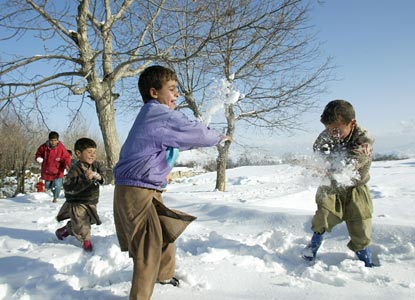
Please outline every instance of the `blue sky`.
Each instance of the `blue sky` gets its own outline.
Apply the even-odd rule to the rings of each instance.
[[[320,103],[321,110],[305,116],[307,133],[301,133],[289,138],[282,136],[268,142],[278,152],[283,152],[286,147],[298,152],[309,151],[314,140],[323,127],[319,122],[319,116],[326,103],[334,99],[346,99],[354,105],[358,123],[370,131],[375,138],[375,151],[386,152],[410,147],[415,150],[415,19],[412,15],[415,11],[415,1],[409,0],[327,0],[321,5],[315,5],[311,13],[311,21],[317,32],[317,39],[322,42],[323,55],[332,56],[336,67],[335,74],[337,80],[328,83],[328,93],[321,96]]]
[[[318,31],[318,38],[325,43],[323,47],[325,53],[334,57],[334,62],[337,66],[336,75],[339,80],[329,84],[330,93],[324,97],[328,100],[339,98],[348,100],[355,106],[358,122],[372,132],[381,146],[386,139],[393,135],[400,139],[400,143],[405,143],[408,138],[414,141],[415,131],[415,20],[413,16],[415,10],[415,1],[409,0],[384,1],[366,0],[328,0],[322,5],[316,6],[312,14],[313,21]],[[402,124],[413,125],[408,128]]]
[[[306,134],[300,132],[293,137],[288,137],[282,134],[269,136],[258,135],[259,139],[253,144],[268,144],[270,149],[285,153],[285,149],[308,149],[317,135],[323,128],[319,121],[319,116],[325,104],[332,99],[344,99],[349,101],[355,106],[358,122],[376,137],[375,150],[394,149],[410,143],[415,146],[415,72],[415,19],[412,15],[415,11],[415,0],[327,0],[322,4],[314,4],[310,21],[317,32],[316,38],[322,42],[322,56],[333,56],[333,62],[336,66],[335,75],[338,80],[328,83],[329,93],[320,96],[320,110],[304,116]],[[132,117],[125,121],[117,118],[121,140],[125,137],[132,123]],[[61,121],[67,112],[57,114],[61,128],[54,129],[63,132],[66,128]],[[252,137],[239,137],[239,143],[252,143]],[[92,127],[97,123],[97,117],[93,116]],[[93,107],[88,109],[92,116],[95,112]]]

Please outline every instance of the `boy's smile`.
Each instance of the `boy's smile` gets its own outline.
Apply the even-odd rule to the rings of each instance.
[[[88,148],[82,151],[76,150],[76,154],[79,160],[80,161],[86,163],[90,165],[95,161],[96,157],[96,149],[94,148]]]
[[[176,105],[176,101],[179,96],[179,92],[177,90],[177,86],[176,88],[177,82],[174,80],[168,80],[160,89],[156,90],[155,88],[150,89],[150,93],[153,98],[156,99],[159,103],[167,105],[170,109],[175,109]]]

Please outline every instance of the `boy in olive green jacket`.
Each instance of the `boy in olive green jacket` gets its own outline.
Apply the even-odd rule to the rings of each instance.
[[[359,259],[364,262],[366,267],[374,266],[372,260],[370,248],[373,205],[369,190],[366,184],[370,180],[369,171],[372,159],[373,141],[366,130],[362,129],[356,122],[354,108],[349,102],[342,100],[334,100],[327,104],[321,116],[321,121],[325,127],[324,131],[319,135],[313,146],[314,151],[320,154],[326,162],[327,166],[326,172],[328,181],[318,188],[316,195],[317,210],[312,220],[312,229],[314,233],[310,242],[303,252],[303,258],[309,261],[313,261],[322,242],[325,231],[330,232],[335,225],[345,221],[349,232],[350,240],[347,246],[354,251]]]
[[[96,160],[96,143],[92,139],[86,138],[79,138],[75,144],[75,153],[78,159],[72,166],[70,170],[64,179],[63,185],[66,199],[57,216],[58,221],[70,219],[65,226],[56,230],[56,235],[59,240],[62,240],[68,236],[72,235],[81,242],[84,250],[88,252],[92,251],[93,247],[91,241],[91,224],[101,225],[101,222],[97,210],[97,206],[99,199],[100,185],[104,184],[105,171],[102,163]]]

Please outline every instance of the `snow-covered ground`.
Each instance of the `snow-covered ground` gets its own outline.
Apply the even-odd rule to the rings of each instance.
[[[371,169],[372,178],[369,183],[375,206],[373,221],[373,251],[375,260],[380,261],[382,267],[366,268],[346,246],[348,239],[346,227],[343,223],[328,234],[315,263],[311,265],[300,259],[300,253],[310,238],[310,221],[315,209],[314,194],[320,179],[310,171],[300,166],[285,165],[235,168],[227,171],[227,192],[214,192],[215,173],[209,173],[181,180],[169,185],[164,197],[165,203],[170,207],[185,211],[198,217],[177,241],[177,276],[181,281],[180,288],[156,285],[152,299],[210,300],[303,299],[319,300],[324,299],[415,299],[415,158],[398,161],[374,162]],[[112,213],[113,186],[103,186],[98,208],[103,224],[92,228],[92,239],[95,249],[92,253],[85,253],[73,236],[58,242],[54,233],[57,228],[64,225],[56,222],[55,217],[64,198],[57,204],[51,203],[51,197],[45,193],[36,193],[0,200],[0,299],[15,300],[58,300],[80,299],[85,300],[128,299],[132,269],[132,262],[125,253],[120,252],[115,234]]]

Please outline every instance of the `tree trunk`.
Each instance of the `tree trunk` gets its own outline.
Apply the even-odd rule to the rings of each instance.
[[[217,167],[216,190],[224,192],[226,189],[226,169],[229,151],[231,143],[230,141],[226,141],[223,146],[218,144],[217,148],[218,150]],[[226,108],[227,130],[226,135],[232,138],[234,134],[235,128],[235,119],[233,109],[233,105],[229,104]]]
[[[198,107],[194,98],[193,93],[189,92],[185,92],[184,95],[186,102],[193,113],[196,119],[200,119],[201,115],[200,111]]]
[[[217,146],[218,151],[217,164],[217,172],[216,185],[215,189],[222,192],[226,190],[226,169],[229,150],[230,144],[232,143],[226,141],[224,146],[220,145]]]
[[[103,138],[104,145],[107,158],[107,166],[112,169],[118,160],[119,159],[120,145],[118,135],[116,128],[115,119],[115,113],[114,102],[110,97],[106,97],[111,99],[104,98],[95,101],[96,109]],[[109,176],[108,181],[112,183],[112,172],[108,172],[107,176]]]
[[[16,171],[16,178],[17,184],[14,196],[16,196],[21,193],[24,194],[25,192],[25,166],[26,165],[22,164],[21,168],[17,168]]]

